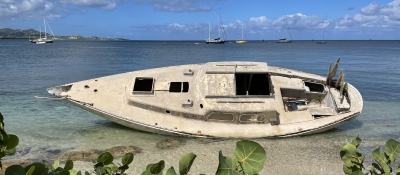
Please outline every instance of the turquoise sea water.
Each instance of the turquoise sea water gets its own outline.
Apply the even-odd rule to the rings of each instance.
[[[18,135],[20,139],[17,155],[6,159],[19,159],[32,158],[48,159],[56,157],[64,152],[72,150],[103,149],[114,146],[123,145],[134,145],[143,148],[146,154],[156,150],[155,145],[159,141],[172,137],[142,132],[124,127],[90,113],[61,100],[38,99],[33,96],[49,96],[45,88],[68,83],[114,74],[144,69],[167,66],[208,62],[213,61],[255,61],[266,62],[272,66],[284,67],[326,76],[329,67],[329,63],[341,58],[339,69],[343,69],[346,80],[356,87],[362,95],[364,100],[364,107],[362,113],[355,119],[330,131],[318,134],[285,139],[286,142],[311,142],[317,140],[321,142],[335,140],[349,140],[358,134],[365,140],[369,140],[371,144],[381,144],[389,138],[400,140],[400,43],[396,41],[329,41],[324,45],[311,41],[295,41],[290,44],[278,44],[273,41],[250,41],[244,45],[239,45],[234,42],[221,45],[208,45],[201,41],[130,41],[122,42],[100,41],[56,41],[52,44],[36,45],[24,40],[0,40],[0,111],[5,118],[6,132]],[[177,138],[184,140],[186,145],[198,144],[191,138]],[[262,144],[265,139],[257,139]],[[221,145],[226,141],[220,141]]]

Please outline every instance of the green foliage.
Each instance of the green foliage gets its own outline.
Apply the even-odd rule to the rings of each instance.
[[[15,135],[11,134],[7,134],[7,133],[4,129],[4,118],[2,114],[0,112],[0,168],[2,168],[2,166],[1,159],[7,155],[11,155],[15,154],[16,150],[16,146],[17,146],[19,142],[19,138]]]
[[[237,160],[232,158],[223,156],[222,151],[219,151],[219,164],[218,169],[216,173],[216,175],[238,175],[243,174],[238,171],[237,170]]]
[[[179,174],[182,175],[188,174],[189,171],[194,161],[197,156],[195,154],[191,153],[187,154],[181,157],[179,163]]]
[[[9,167],[8,167],[5,172],[5,175],[25,175],[25,170],[22,166],[18,165],[13,165]],[[34,171],[33,170],[29,172],[31,173],[30,174]],[[28,174],[27,172],[26,174]]]
[[[122,164],[115,165],[113,162],[114,158],[113,157],[109,152],[105,152],[98,157],[97,160],[94,165],[94,170],[95,174],[100,175],[125,175],[125,171],[130,168],[129,167],[128,164],[132,163],[134,157],[132,153],[126,153],[123,157],[121,162]],[[85,174],[87,173],[86,171]]]
[[[265,162],[266,160],[266,153],[262,146],[255,142],[246,140],[244,140],[238,142],[234,153],[236,158],[241,165],[241,166],[246,174],[256,174],[262,170]]]
[[[218,169],[216,173],[218,175],[225,175],[225,174],[229,175],[252,174],[258,174],[263,168],[264,164],[266,160],[266,153],[262,146],[255,142],[246,140],[242,140],[237,143],[234,154],[236,159],[224,156],[220,150],[219,155],[219,164]]]
[[[372,151],[370,155],[375,162],[372,165],[370,170],[367,170],[363,163],[365,156],[357,150],[358,146],[361,144],[362,140],[357,135],[350,144],[347,144],[341,149],[340,154],[341,158],[344,163],[343,166],[343,170],[345,174],[358,175],[370,174],[375,175],[388,175],[393,173],[392,165],[400,155],[400,144],[398,141],[391,139],[387,141],[383,152],[379,146],[373,151]],[[396,175],[400,175],[400,163],[396,172]],[[365,174],[363,170],[367,172]]]

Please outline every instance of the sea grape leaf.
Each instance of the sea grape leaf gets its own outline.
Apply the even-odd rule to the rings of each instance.
[[[103,165],[107,165],[111,163],[112,163],[113,159],[113,155],[112,157],[111,153],[107,152],[102,153],[97,159],[97,162],[95,166],[97,165],[97,166],[101,165],[105,166]]]
[[[13,165],[9,167],[5,170],[5,175],[25,175],[25,170],[22,166],[18,165]]]
[[[81,175],[83,174],[79,171],[76,170],[72,170],[74,169],[68,171],[70,175],[79,175],[77,174]]]
[[[146,170],[141,173],[141,175],[162,175],[162,172],[161,172],[157,174],[152,174],[150,171],[153,166],[157,164],[149,164],[146,166]]]
[[[71,160],[67,160],[64,166],[64,170],[67,170],[68,171],[73,169],[73,161]]]
[[[188,174],[193,163],[193,162],[197,156],[196,155],[192,153],[189,153],[185,155],[180,158],[179,165],[179,173],[180,175],[184,175]]]
[[[172,166],[167,170],[166,175],[177,175],[177,174],[173,167]]]
[[[387,164],[388,160],[386,157],[385,153],[381,150],[380,151],[380,147],[378,147],[373,151],[371,153],[371,157],[379,164],[382,169],[384,173],[390,173],[391,169],[390,171],[390,166]]]
[[[46,170],[46,168],[44,164],[38,163],[33,163],[25,167],[25,168],[26,173],[31,167],[35,167],[33,172],[32,173],[33,175],[37,175],[44,174]]]
[[[127,165],[123,165],[117,168],[123,172],[127,170],[128,168],[129,170],[129,166]]]
[[[362,142],[362,141],[359,137],[359,135],[358,135],[352,140],[351,144],[353,144],[357,149],[358,147]]]
[[[33,165],[26,173],[26,175],[32,175],[32,174],[34,171],[35,167]]]
[[[391,163],[395,162],[395,161],[400,154],[400,143],[398,141],[391,139],[386,142],[385,151],[386,155],[390,156],[389,157],[389,159]]]
[[[0,111],[0,122],[3,122],[4,120],[4,118],[2,114],[1,113]]]
[[[237,171],[236,172],[236,167],[237,161],[234,159],[230,157],[227,157],[223,156],[222,151],[219,151],[219,163],[218,168],[216,174],[217,175],[239,175],[244,174]]]
[[[14,149],[7,149],[5,153],[5,155],[14,155],[16,152],[16,148],[12,148]]]
[[[240,162],[245,173],[250,174],[256,174],[260,172],[263,168],[264,164],[266,160],[266,153],[262,146],[259,144],[255,142],[247,140],[238,141],[235,149],[234,154],[238,162]]]
[[[18,146],[19,140],[19,139],[16,135],[12,134],[8,134],[8,139],[6,147],[7,145],[7,149],[11,149],[16,148],[17,144]]]
[[[362,169],[360,169],[360,168],[356,166],[352,166],[348,167],[344,164],[343,165],[343,170],[345,174],[350,174],[354,172],[356,172]]]
[[[163,170],[165,166],[165,162],[162,160],[160,161],[152,166],[151,165],[150,172],[152,174],[162,174]]]
[[[122,160],[122,164],[124,165],[128,165],[133,161],[134,157],[135,156],[131,153],[127,153],[123,156]]]
[[[3,141],[3,144],[7,145],[8,140],[9,136],[5,130],[1,129],[0,130],[1,141]]]
[[[46,160],[42,160],[42,162],[45,167],[46,168],[51,171],[54,171],[54,169],[52,165],[47,161]]]
[[[101,174],[105,174],[106,172],[105,168],[103,167],[105,166],[99,166],[95,168],[95,173],[101,175]]]
[[[373,175],[379,175],[379,174],[376,170],[374,166],[372,166],[369,172]],[[376,164],[376,163],[375,162],[375,164]]]
[[[350,168],[351,167],[355,166],[360,168],[362,165],[364,159],[364,155],[358,152],[356,146],[352,144],[346,144],[341,150],[340,152],[340,156],[345,165]]]
[[[57,159],[53,164],[53,169],[57,169],[59,167],[60,163],[59,159],[58,161]]]

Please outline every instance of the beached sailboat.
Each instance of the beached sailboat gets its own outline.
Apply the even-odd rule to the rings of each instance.
[[[288,30],[291,38],[291,40],[287,40],[286,37],[278,40],[277,43],[292,43],[292,39],[293,41],[292,37],[289,26],[288,27],[287,19],[285,19],[287,28],[287,32]],[[285,34],[286,36],[286,33]]]
[[[242,25],[242,39],[241,40],[237,40],[236,43],[239,44],[246,44],[247,42],[248,41],[244,40],[244,29]]]
[[[325,30],[324,28],[323,36],[323,40],[322,41],[318,41],[317,44],[326,44],[327,43],[324,39]]]
[[[214,39],[211,39],[211,26],[209,22],[209,37],[206,41],[207,44],[224,44],[226,41],[226,34],[223,27],[220,15],[218,12],[218,38]],[[224,38],[225,39],[221,39],[221,33]]]
[[[344,73],[340,73],[339,78],[334,79],[339,62],[339,58],[335,65],[330,67],[326,77],[289,69],[271,66],[264,62],[214,62],[166,67],[135,71],[76,82],[48,88],[47,91],[55,97],[61,98],[79,107],[119,124],[139,130],[161,134],[200,137],[248,138],[285,137],[322,132],[336,127],[356,117],[361,113],[363,106],[362,96],[355,87],[344,81]]]

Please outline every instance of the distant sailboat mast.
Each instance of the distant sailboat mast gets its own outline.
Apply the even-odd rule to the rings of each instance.
[[[293,40],[292,37],[289,26],[287,20],[288,19],[285,19],[287,27],[288,30],[291,38],[291,40]]]
[[[210,34],[211,30],[211,25],[209,21],[209,39],[207,40],[211,40]]]
[[[46,30],[46,23],[44,18],[45,33],[45,39],[47,39]]]
[[[221,27],[219,26],[221,25],[220,22],[220,15],[218,12],[218,39],[220,39],[220,32],[221,34],[220,29]]]

